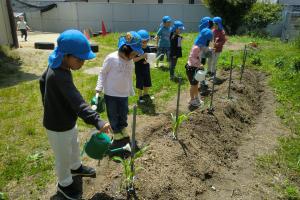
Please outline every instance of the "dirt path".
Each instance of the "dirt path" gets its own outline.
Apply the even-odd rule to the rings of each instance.
[[[272,152],[276,146],[277,142],[276,138],[282,135],[289,134],[289,130],[284,127],[275,113],[276,103],[272,91],[267,85],[267,76],[256,72],[246,72],[244,83],[240,84],[235,80],[233,84],[233,100],[229,101],[224,98],[227,93],[227,80],[223,85],[217,86],[216,100],[215,102],[216,110],[213,116],[203,112],[196,112],[188,122],[184,123],[180,130],[180,137],[179,142],[173,141],[170,136],[171,130],[170,113],[175,111],[176,103],[175,97],[162,108],[158,109],[158,116],[138,116],[137,136],[140,146],[149,145],[149,150],[137,164],[145,168],[142,172],[137,175],[136,187],[139,199],[154,200],[165,200],[169,199],[188,200],[202,199],[207,200],[232,199],[278,199],[278,195],[270,185],[272,181],[272,175],[262,174],[256,167],[256,160],[257,156]],[[84,179],[84,199],[101,200],[125,200],[125,194],[119,188],[121,182],[122,172],[122,166],[107,159],[102,160],[99,167],[97,161],[84,157],[83,162],[97,169],[97,179]],[[181,111],[187,112],[188,90],[181,94]],[[47,199],[54,194],[56,189],[53,184],[41,199]],[[81,141],[86,140],[87,134],[81,134]],[[54,196],[50,199],[56,200],[63,199],[59,196]],[[229,72],[222,72],[221,76],[227,77]],[[238,79],[239,74],[235,72],[234,77]],[[132,118],[129,117],[129,124]]]
[[[212,189],[203,194],[203,199],[211,200],[216,199],[241,199],[245,200],[262,199],[276,199],[280,198],[274,193],[274,189],[267,186],[272,180],[271,175],[263,175],[259,173],[259,169],[256,168],[256,158],[259,156],[272,153],[277,145],[277,137],[290,134],[289,130],[281,124],[280,120],[276,115],[275,111],[276,107],[276,101],[270,87],[267,84],[266,78],[263,82],[264,88],[261,99],[263,103],[262,111],[257,118],[253,127],[243,135],[241,145],[238,149],[239,158],[235,161],[230,169],[225,168],[218,172],[221,176],[211,179],[208,184],[214,187],[216,190]]]
[[[37,42],[51,42],[55,44],[56,46],[56,41],[59,35],[58,33],[54,33],[40,32],[28,32],[28,41],[24,41],[24,38],[21,38],[21,36],[19,32],[18,33],[18,38],[19,44],[21,48],[34,48],[34,43]]]

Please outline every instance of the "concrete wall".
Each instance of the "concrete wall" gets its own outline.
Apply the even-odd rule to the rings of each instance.
[[[32,12],[26,13],[27,20],[30,26],[35,30],[53,32],[61,32],[68,28],[76,28],[80,29],[91,28],[95,31],[101,29],[101,20],[104,20],[107,29],[114,32],[122,32],[130,30],[136,30],[144,27],[150,31],[156,31],[160,23],[161,19],[164,15],[169,15],[176,19],[184,21],[187,31],[197,31],[199,19],[204,16],[210,15],[209,10],[204,5],[198,4],[190,5],[192,4],[131,4],[88,2],[70,2],[68,3],[58,3],[58,7],[44,13],[36,12]]]
[[[279,0],[279,3],[286,5],[300,5],[300,0]]]
[[[9,21],[9,16],[7,10],[6,0],[0,0],[0,45],[11,45],[13,44],[13,40],[12,36],[11,29]]]
[[[285,41],[293,40],[294,39],[300,35],[300,12],[286,12],[285,18],[285,22],[283,26],[283,29],[281,39]]]

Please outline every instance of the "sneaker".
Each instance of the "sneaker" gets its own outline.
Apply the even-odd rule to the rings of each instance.
[[[190,106],[191,105],[195,107],[199,107],[201,105],[200,101],[196,100],[198,99],[194,99],[190,102]]]
[[[199,104],[199,106],[203,105],[204,103],[199,97],[194,100],[198,103],[196,104]]]
[[[206,96],[210,95],[211,91],[211,89],[205,89],[207,90],[202,90],[200,93],[201,96]]]
[[[203,95],[202,94],[206,94],[209,89],[208,84],[205,82],[201,82],[200,87],[199,86],[198,91],[202,92],[201,93],[202,97]]]
[[[212,82],[216,85],[220,85],[226,81],[226,79],[221,79],[217,77],[213,78],[213,76],[210,81]]]
[[[156,99],[154,97],[149,95],[150,94],[147,94],[143,96],[143,99],[147,102],[152,102],[152,100]]]
[[[96,178],[96,170],[93,168],[86,166],[82,165],[76,170],[71,170],[71,172],[72,176],[76,176],[87,177]]]
[[[207,88],[209,87],[207,82],[206,81],[202,81],[200,84],[200,88],[199,88],[201,91],[209,89]]]
[[[142,95],[141,98],[140,96],[137,102],[138,104],[142,104],[146,102],[145,101],[143,97]]]
[[[213,72],[208,71],[206,74],[206,77],[210,77],[212,73]]]
[[[58,192],[62,194],[66,199],[73,200],[80,200],[82,197],[82,192],[78,187],[76,182],[74,180],[71,185],[64,187],[59,184],[58,183],[57,188]]]

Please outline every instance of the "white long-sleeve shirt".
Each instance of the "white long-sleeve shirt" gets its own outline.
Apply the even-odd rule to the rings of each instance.
[[[129,61],[122,59],[119,55],[117,51],[108,55],[105,59],[97,81],[96,91],[100,91],[105,92],[103,93],[110,96],[119,97],[125,97],[132,96],[134,95],[133,82],[132,78],[133,74],[134,64],[132,60]]]
[[[27,22],[23,21],[18,21],[17,24],[17,29],[22,30],[26,29],[24,30],[26,30],[28,26],[27,27]]]

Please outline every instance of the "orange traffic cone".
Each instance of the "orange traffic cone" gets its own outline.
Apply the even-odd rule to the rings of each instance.
[[[105,25],[103,19],[102,21],[102,34],[104,37],[107,33]]]
[[[90,40],[90,36],[88,32],[84,29],[84,34],[88,40]]]

